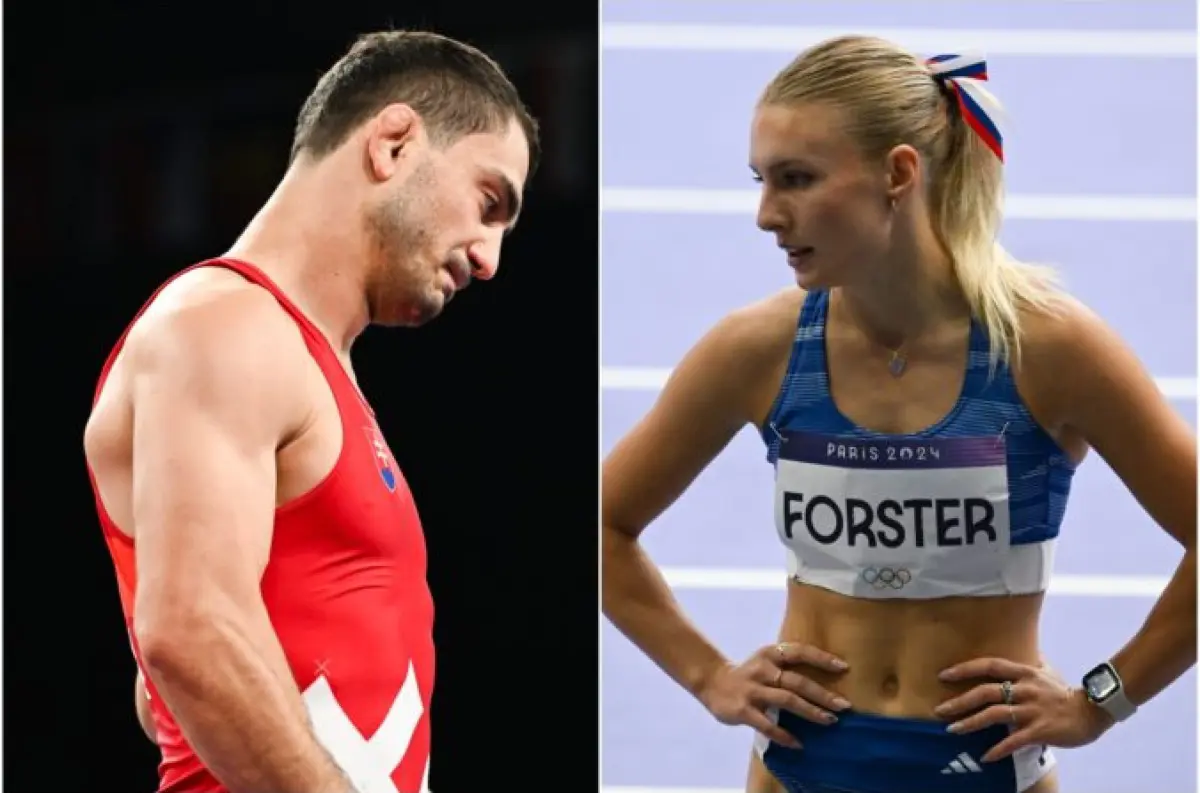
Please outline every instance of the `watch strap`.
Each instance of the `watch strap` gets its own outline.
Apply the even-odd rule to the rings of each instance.
[[[1084,689],[1089,701],[1106,712],[1117,722],[1124,721],[1137,712],[1138,708],[1128,697],[1121,677],[1111,663],[1106,663],[1100,665],[1085,678]],[[1086,679],[1103,672],[1107,672],[1116,682],[1116,688],[1111,694],[1102,700],[1092,698]]]
[[[1114,693],[1103,701],[1096,704],[1114,718],[1118,722],[1123,721],[1136,713],[1138,709],[1128,698],[1124,689],[1121,685]]]

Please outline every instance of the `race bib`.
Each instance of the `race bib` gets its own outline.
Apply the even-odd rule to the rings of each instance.
[[[1003,578],[1011,533],[1004,437],[859,440],[808,433],[782,433],[776,479],[776,524],[781,541],[793,552],[799,579],[831,584],[837,590],[864,597],[930,597],[972,593]]]

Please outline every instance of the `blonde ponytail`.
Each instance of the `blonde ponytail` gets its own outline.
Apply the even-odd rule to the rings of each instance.
[[[1001,361],[1010,362],[1020,358],[1021,312],[1030,307],[1052,311],[1057,282],[1053,269],[1019,261],[1008,254],[998,241],[1004,198],[1002,167],[997,155],[984,139],[971,128],[956,107],[949,107],[940,162],[935,162],[930,187],[930,210],[935,233],[952,260],[956,277],[974,316],[988,329],[992,367]],[[986,92],[980,85],[975,91]]]

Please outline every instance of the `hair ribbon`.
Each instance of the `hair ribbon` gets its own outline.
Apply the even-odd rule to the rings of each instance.
[[[950,90],[957,102],[963,119],[997,157],[1003,162],[1002,134],[999,126],[1000,106],[980,84],[988,78],[986,59],[980,54],[943,54],[928,58],[926,64],[935,80]]]

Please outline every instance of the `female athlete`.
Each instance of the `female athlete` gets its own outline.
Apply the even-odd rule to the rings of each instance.
[[[780,72],[761,95],[752,124],[750,165],[762,188],[757,222],[785,251],[799,286],[729,314],[683,358],[651,411],[605,460],[602,516],[604,612],[617,627],[724,724],[747,724],[759,732],[747,789],[813,793],[1057,793],[1053,748],[1089,744],[1180,677],[1195,661],[1196,450],[1192,430],[1168,404],[1128,347],[1097,317],[1057,288],[1047,271],[1011,259],[996,243],[1002,199],[1002,150],[983,60],[967,56],[940,56],[924,62],[876,38],[843,37],[812,47]],[[747,422],[759,429],[775,472],[775,526],[789,558],[787,606],[778,640],[740,664],[728,660],[689,623],[638,542],[641,531],[672,503]],[[1184,558],[1137,635],[1070,686],[1043,664],[1038,641],[1039,616],[1073,473],[1090,447],[1104,458],[1156,522],[1185,548]]]

